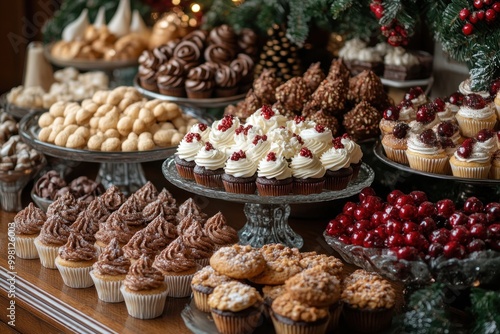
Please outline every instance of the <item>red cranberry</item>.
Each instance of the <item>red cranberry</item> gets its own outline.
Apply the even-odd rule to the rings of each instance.
[[[373,231],[368,231],[363,242],[363,247],[368,248],[380,248],[384,247],[384,240],[378,236],[376,232],[372,230]]]
[[[409,125],[405,123],[401,122],[398,122],[393,128],[392,133],[396,138],[401,139],[406,137],[409,129]]]
[[[445,110],[445,103],[442,99],[438,97],[433,102],[434,109],[438,111],[436,112],[441,112]]]
[[[455,211],[448,219],[448,221],[451,228],[462,225],[466,225],[468,221],[468,216],[462,213],[463,212]]]
[[[399,211],[399,217],[403,220],[412,220],[416,218],[417,214],[417,209],[414,205],[408,204],[404,204]]]
[[[354,230],[357,231],[362,230],[367,231],[371,229],[371,224],[369,220],[363,219],[354,223]]]
[[[267,120],[269,120],[275,114],[271,107],[272,106],[267,105],[263,105],[261,109],[261,115]]]
[[[383,203],[381,198],[377,196],[368,195],[362,202],[362,207],[368,211],[370,215],[375,212],[383,209]]]
[[[414,231],[404,235],[406,245],[409,246],[416,247],[414,248],[418,248],[420,247],[421,239],[421,235],[419,232],[415,231]]]
[[[486,226],[485,225],[479,224],[475,224],[470,227],[470,234],[472,238],[474,238],[484,240],[487,238],[488,235]]]
[[[427,124],[432,122],[435,118],[436,117],[436,113],[433,106],[429,104],[426,104],[419,107],[416,113],[416,120],[421,123]]]
[[[299,124],[305,121],[305,118],[302,116],[295,116],[294,119],[295,124]]]
[[[500,223],[495,223],[497,224],[493,224],[488,227],[488,237],[493,240],[500,240]]]
[[[474,7],[478,9],[481,9],[483,6],[484,5],[483,0],[474,0],[473,3]]]
[[[399,209],[404,205],[407,204],[414,205],[415,203],[413,197],[412,197],[409,195],[402,195],[396,199],[395,207]]]
[[[494,9],[489,8],[491,9],[487,9],[484,15],[486,19],[487,22],[491,22],[495,21],[497,15]]]
[[[494,11],[495,9],[495,12],[499,13],[500,11],[500,2],[498,1],[497,1],[493,3],[492,8]]]
[[[449,199],[445,199],[438,201],[436,204],[438,215],[443,217],[445,218],[449,218],[455,211],[455,205],[453,201]]]
[[[351,238],[347,235],[343,234],[345,235],[340,235],[338,238],[339,241],[347,245],[351,244]]]
[[[331,220],[328,224],[326,230],[328,235],[336,237],[344,233],[344,226],[337,220]]]
[[[485,100],[484,99],[481,95],[472,93],[472,94],[465,95],[463,103],[464,105],[469,107],[473,109],[481,109],[485,108],[486,104]]]
[[[447,100],[448,100],[448,102],[454,105],[460,106],[463,102],[464,96],[463,94],[459,92],[455,92],[450,95]]]
[[[245,159],[246,157],[246,155],[244,151],[240,150],[239,151],[233,152],[233,153],[230,158],[231,160],[235,161],[239,161],[241,159]]]
[[[463,207],[463,211],[468,214],[482,212],[484,208],[483,203],[476,197],[469,197],[465,202]]]
[[[419,96],[424,94],[424,92],[421,87],[412,87],[414,88],[410,88],[408,92],[405,95],[404,99],[407,100],[413,100],[417,98]]]
[[[359,194],[359,197],[360,201],[364,201],[364,199],[368,196],[376,196],[376,193],[374,189],[370,187],[364,187]]]
[[[485,17],[485,12],[484,10],[480,10],[476,12],[475,12],[477,16],[478,20],[483,20]]]
[[[196,140],[197,142],[201,141],[201,137],[200,134],[196,133],[189,132],[185,137],[185,141],[189,143],[193,142],[193,140]]]
[[[486,248],[486,244],[483,240],[477,239],[473,239],[467,246],[467,251],[470,253],[481,251],[485,249]]]
[[[496,96],[497,93],[500,89],[500,78],[497,78],[491,83],[490,88],[490,95],[492,96]],[[499,4],[500,6],[500,3]]]
[[[487,223],[492,223],[496,221],[500,221],[500,203],[492,202],[485,206],[484,210],[486,213]]]
[[[476,135],[476,137],[477,141],[482,142],[484,142],[493,137],[495,134],[492,130],[488,129],[481,129]]]
[[[354,213],[354,217],[356,220],[369,219],[371,214],[365,208],[361,207],[358,206],[355,210]]]
[[[437,229],[437,226],[434,220],[430,217],[425,217],[420,221],[419,228],[420,233],[426,236],[430,235],[433,231]]]
[[[419,139],[425,144],[430,146],[434,146],[437,145],[438,141],[436,135],[432,129],[426,129],[428,130],[424,130],[419,136]]]
[[[429,237],[429,240],[433,243],[439,243],[444,245],[445,244],[449,241],[450,235],[450,231],[444,228],[442,228],[432,232]]]
[[[343,226],[345,228],[353,224],[354,220],[353,220],[352,216],[351,216],[344,214],[339,214],[335,219],[339,221]]]
[[[214,149],[213,145],[209,142],[206,142],[205,145],[205,150],[208,151],[214,150]]]
[[[386,109],[383,113],[383,117],[385,120],[396,121],[399,119],[399,110],[397,107],[391,106],[390,107]]]
[[[400,234],[398,233],[394,233],[396,234],[389,235],[385,241],[385,243],[386,247],[390,248],[401,247],[405,246],[406,244],[404,237]]]
[[[418,250],[416,248],[407,246],[405,247],[398,248],[396,254],[398,259],[403,260],[411,261],[418,260],[419,256]]]
[[[312,159],[313,156],[311,151],[307,148],[306,147],[302,147],[299,153],[300,155],[301,156]]]
[[[419,229],[418,225],[416,223],[409,221],[405,221],[403,224],[403,231],[406,235],[407,234],[411,232],[418,231]]]
[[[371,215],[370,220],[372,226],[376,227],[382,224],[384,224],[389,215],[382,211],[376,211]]]
[[[428,199],[426,193],[422,191],[417,191],[417,190],[409,193],[410,196],[414,199],[415,205],[419,205],[424,202],[429,200]]]
[[[324,126],[320,124],[316,124],[315,128],[313,128],[317,131],[315,132],[322,133],[325,131],[325,127]]]
[[[403,99],[403,101],[402,99],[398,105],[398,109],[400,110],[404,108],[413,108],[413,102],[412,104],[411,100],[407,100]]]
[[[455,241],[450,241],[444,245],[443,253],[446,258],[456,258],[461,259],[465,257],[466,253],[465,247],[459,243]]]
[[[462,8],[464,9],[460,10],[459,14],[459,18],[463,21],[464,21],[468,18],[470,14],[470,10],[466,8]]]
[[[366,231],[360,230],[358,231],[354,231],[351,236],[351,244],[359,246],[363,246],[363,243],[366,236]]]
[[[343,208],[343,213],[347,215],[352,216],[354,215],[354,211],[357,207],[357,204],[353,202],[349,201],[350,202],[346,202]]]
[[[455,241],[461,243],[462,245],[466,245],[470,240],[471,239],[471,235],[470,233],[465,226],[458,226],[453,228],[450,232],[450,241]]]
[[[487,216],[485,213],[474,213],[470,215],[469,216],[467,222],[467,226],[469,229],[474,225],[478,224],[483,225],[488,225]]]
[[[427,201],[423,201],[419,206],[417,212],[417,216],[420,217],[431,217],[437,214],[437,210],[435,205],[434,204],[434,203]]]
[[[354,225],[350,225],[346,227],[345,231],[346,235],[352,236],[352,235],[354,232]]]
[[[380,238],[383,240],[385,240],[387,236],[386,229],[385,230],[385,225],[381,225],[373,229],[373,230],[378,236]]]
[[[399,209],[395,206],[389,205],[391,204],[387,204],[385,205],[384,206],[384,212],[389,215],[389,217],[398,219],[399,217]]]
[[[404,194],[402,191],[398,190],[393,190],[388,194],[386,199],[388,203],[392,204],[393,205],[395,204],[397,199]]]
[[[385,230],[386,228],[386,234],[389,235],[390,235],[403,232],[403,223],[400,222],[400,221],[390,218],[385,225],[386,225]]]
[[[439,136],[448,137],[452,137],[453,135],[456,131],[456,129],[453,123],[449,121],[443,121],[438,125],[437,132]]]
[[[441,255],[443,254],[444,248],[442,244],[438,243],[431,243],[429,247],[428,248],[428,253],[432,258],[436,258]]]

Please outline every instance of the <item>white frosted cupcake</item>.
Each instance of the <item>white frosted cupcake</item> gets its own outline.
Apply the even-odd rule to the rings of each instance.
[[[248,145],[246,152],[247,156],[256,163],[266,156],[268,152],[271,145],[266,135],[256,135]]]
[[[342,143],[339,140],[334,143],[334,146],[321,155],[320,160],[326,170],[325,179],[325,189],[332,190],[341,190],[346,188],[352,177],[353,171],[350,165],[350,158]]]
[[[255,162],[256,158],[247,157],[246,153],[241,150],[233,153],[226,163],[222,177],[223,184],[226,192],[235,193],[251,194],[255,193],[256,187],[255,181],[257,176],[256,175],[257,166]]]
[[[286,126],[288,130],[295,134],[299,135],[301,131],[308,129],[313,128],[317,125],[314,121],[307,120],[307,122],[303,116],[295,116],[293,120],[291,120],[287,121],[287,125]]]
[[[353,170],[352,180],[356,179],[359,173],[362,163],[363,153],[360,146],[354,141],[350,138],[348,134],[344,134],[342,137],[341,142],[348,154],[350,158],[350,165]]]
[[[267,105],[264,105],[250,116],[246,119],[246,124],[250,124],[261,128],[264,134],[274,129],[286,126],[287,118],[279,113],[279,111]]]
[[[235,142],[234,137],[236,129],[239,128],[240,123],[238,118],[234,116],[230,115],[225,115],[223,118],[213,123],[209,136],[209,140],[214,146],[223,151],[230,148]]]
[[[324,186],[325,180],[324,176],[326,171],[319,159],[319,158],[312,154],[312,153],[305,145],[298,154],[292,158],[290,166],[293,178],[293,193],[306,195],[316,193],[321,193]]]
[[[332,147],[332,142],[333,136],[331,130],[322,125],[318,124],[313,128],[306,129],[301,131],[300,136],[304,142],[304,145],[315,155],[319,157],[325,152]]]
[[[202,148],[204,144],[199,133],[187,133],[184,137],[179,144],[177,150],[176,154],[174,156],[176,168],[180,176],[186,179],[194,179],[193,172],[195,166],[195,162],[194,160],[197,153]]]
[[[447,170],[448,156],[440,144],[435,134],[430,128],[419,134],[411,133],[407,143],[407,149],[406,153],[410,167],[414,169],[430,173],[445,174]]]
[[[193,173],[196,183],[207,187],[218,188],[223,188],[222,176],[227,157],[223,150],[217,148],[209,142],[206,143],[199,151],[195,157],[195,165]]]
[[[496,123],[497,119],[495,112],[495,108],[492,103],[488,103],[479,94],[469,94],[464,97],[463,105],[460,107],[456,117],[458,123],[462,134],[466,137],[473,138],[481,129],[493,129]]]
[[[451,170],[454,176],[465,178],[470,178],[483,179],[487,178],[491,167],[491,154],[486,150],[484,146],[477,145],[474,139],[469,138],[465,140],[450,159]]]
[[[209,140],[209,136],[211,129],[212,128],[206,125],[208,124],[202,123],[198,123],[193,125],[192,126],[189,131],[189,132],[193,133],[197,133],[200,134],[202,141],[205,142]]]
[[[268,140],[271,144],[269,150],[281,156],[284,156],[287,160],[291,158],[298,153],[304,144],[304,142],[300,136],[296,134],[285,128],[276,128],[267,133]]]
[[[290,194],[293,189],[293,183],[292,172],[285,157],[276,153],[277,152],[270,151],[259,163],[258,167],[256,183],[258,191],[261,196],[281,196]]]
[[[25,259],[35,259],[39,258],[38,252],[35,246],[34,240],[38,236],[43,225],[47,218],[44,212],[32,203],[30,203],[26,208],[18,212],[14,218],[14,228],[16,236],[16,245],[15,249],[17,257]]]

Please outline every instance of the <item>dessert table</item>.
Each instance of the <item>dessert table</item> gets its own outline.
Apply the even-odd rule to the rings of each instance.
[[[95,288],[73,289],[65,286],[57,270],[47,269],[41,266],[39,260],[27,260],[16,258],[13,264],[8,264],[8,239],[9,225],[16,213],[0,212],[0,265],[0,308],[4,310],[0,316],[0,333],[61,333],[155,333],[159,332],[181,334],[190,332],[181,318],[181,312],[189,301],[189,298],[168,298],[163,316],[150,320],[140,320],[129,316],[124,303],[112,304],[98,300]],[[333,250],[325,241],[322,234],[333,212],[340,210],[345,201],[294,206],[289,222],[290,226],[304,238],[304,245],[301,250],[335,255]],[[165,187],[172,193],[179,203],[192,196],[200,207],[210,216],[220,210],[226,217],[230,225],[237,229],[242,228],[246,221],[243,211],[243,204],[227,202],[220,200],[193,195],[168,183],[161,173],[161,161],[143,163],[146,176],[158,189]],[[94,177],[98,169],[98,164],[82,163],[72,173]],[[7,310],[12,300],[15,300],[15,328],[6,324],[12,320],[7,317]],[[401,308],[403,297],[401,283],[394,283],[398,293],[398,304]],[[29,183],[23,194],[23,205],[29,203],[29,192],[32,188]],[[259,328],[259,333],[273,333],[272,325],[266,324]],[[346,272],[352,272],[356,267],[346,264]],[[15,298],[8,297],[10,292]]]

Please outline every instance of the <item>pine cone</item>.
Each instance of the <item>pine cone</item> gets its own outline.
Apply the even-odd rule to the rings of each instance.
[[[337,116],[337,115],[341,114],[344,109],[347,98],[348,88],[341,79],[333,80],[324,79],[311,97],[312,102],[314,106],[319,107],[318,109],[322,109],[325,113]]]
[[[388,96],[379,77],[373,72],[369,70],[365,70],[355,77],[350,79],[349,84],[349,88],[348,99],[353,100],[356,104],[362,101],[366,101],[378,110],[384,110],[391,104]]]
[[[303,78],[306,84],[309,88],[310,92],[314,92],[325,78],[326,77],[322,70],[320,66],[320,62],[316,62],[316,63],[311,64],[307,71],[304,73]]]
[[[301,112],[304,106],[308,99],[309,95],[309,90],[307,85],[302,77],[294,77],[278,87],[275,95],[277,102],[280,102],[285,108],[297,114]]]
[[[281,80],[277,78],[272,70],[266,69],[262,71],[262,72],[258,78],[254,80],[253,85],[253,89],[256,96],[261,100],[262,104],[267,104],[271,105],[276,102],[275,93],[277,87],[281,84]]]
[[[344,115],[343,125],[346,131],[351,137],[355,141],[371,138],[379,136],[379,123],[382,117],[380,112],[366,101],[361,101],[350,111]]]
[[[344,63],[341,57],[337,59],[332,61],[327,77],[334,80],[336,79],[340,79],[346,84],[348,84],[351,74],[349,70]]]
[[[333,137],[334,136],[338,133],[340,125],[337,119],[333,116],[327,114],[322,110],[320,110],[315,113],[311,115],[308,119],[326,127],[330,129],[332,133]]]

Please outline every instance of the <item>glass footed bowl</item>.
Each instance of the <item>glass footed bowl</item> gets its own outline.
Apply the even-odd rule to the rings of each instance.
[[[427,284],[435,281],[454,285],[471,286],[494,284],[500,282],[500,252],[489,250],[471,253],[467,258],[461,259],[454,258],[448,259],[443,256],[432,259],[427,262],[421,259],[413,261],[398,260],[394,253],[386,248],[367,248],[359,246],[345,244],[338,239],[330,236],[325,231],[323,235],[327,243],[347,262],[360,267],[368,271],[376,272],[389,279],[403,282],[407,284]]]
[[[33,201],[42,211],[47,212],[48,208],[54,201],[46,198],[41,197],[35,194],[34,187],[31,192],[31,197]]]

